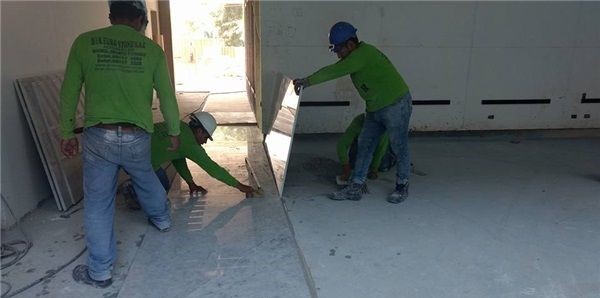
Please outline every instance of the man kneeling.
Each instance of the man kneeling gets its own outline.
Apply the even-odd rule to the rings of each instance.
[[[165,170],[160,166],[169,160],[174,166],[177,172],[188,185],[190,194],[206,194],[207,190],[195,183],[186,162],[186,158],[191,160],[207,172],[210,176],[251,196],[255,191],[252,187],[241,183],[226,170],[213,161],[202,146],[208,139],[213,140],[212,136],[217,126],[215,118],[210,114],[206,112],[197,112],[190,115],[190,120],[187,124],[182,121],[180,139],[180,146],[178,150],[170,151],[166,149],[170,141],[166,128],[165,123],[159,123],[155,124],[154,133],[152,134],[151,159],[153,167],[158,178],[167,192],[170,188],[170,183]],[[135,210],[140,209],[132,182],[128,181],[121,187],[128,207]]]

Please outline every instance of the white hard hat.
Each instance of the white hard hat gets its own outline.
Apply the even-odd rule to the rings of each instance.
[[[192,129],[200,127],[206,132],[207,132],[211,141],[213,140],[212,136],[217,126],[216,120],[211,114],[207,112],[202,112],[201,111],[190,114],[190,120],[189,125]]]

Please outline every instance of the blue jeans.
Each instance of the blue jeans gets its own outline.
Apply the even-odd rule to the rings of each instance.
[[[381,162],[378,168],[378,172],[386,172],[390,170],[396,163],[396,157],[391,148],[391,145],[389,145],[385,152],[381,160]],[[350,164],[352,169],[354,169],[356,161],[358,148],[358,142],[356,138],[351,145],[348,155]]]
[[[163,168],[159,168],[159,169],[155,171],[155,173],[164,189],[168,194],[170,187],[170,182],[166,172]]]
[[[87,261],[90,278],[100,281],[110,279],[112,266],[116,259],[116,245],[114,229],[115,197],[116,193],[118,173],[121,167],[127,171],[133,180],[135,190],[140,196],[140,205],[153,222],[160,228],[169,227],[171,223],[165,192],[153,170],[150,159],[150,134],[140,129],[129,131],[112,130],[95,127],[89,127],[84,130],[83,139],[83,172],[84,194],[84,225],[86,237],[86,242],[89,252]]]
[[[365,118],[362,130],[358,140],[358,150],[356,164],[350,181],[361,184],[365,183],[371,161],[379,140],[382,134],[387,131],[389,135],[391,148],[397,159],[396,184],[403,184],[408,183],[410,171],[410,163],[408,143],[408,131],[410,118],[412,111],[412,99],[410,93],[399,99],[397,103],[388,106],[374,112],[367,112]]]
[[[165,190],[166,194],[167,192],[167,195],[170,189],[170,182],[165,170],[163,168],[159,168],[159,169],[155,171],[155,173],[161,184]],[[124,183],[126,191],[129,194],[137,201],[138,200],[137,195],[135,191],[133,182],[129,179]],[[129,175],[129,174],[126,170],[125,172]]]

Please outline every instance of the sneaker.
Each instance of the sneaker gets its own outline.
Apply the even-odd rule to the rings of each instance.
[[[356,201],[361,200],[362,194],[368,192],[366,184],[351,183],[339,191],[333,193],[329,195],[329,198],[333,200],[351,200]]]
[[[170,231],[170,226],[164,228],[160,228],[155,224],[154,223],[149,217],[148,219],[148,223],[153,226],[158,230],[161,232],[166,232]]]
[[[95,280],[90,277],[88,271],[88,266],[82,264],[76,266],[73,270],[72,275],[73,279],[78,283],[82,284],[89,285],[96,288],[106,288],[112,285],[112,277],[106,280],[100,281]]]
[[[408,190],[409,184],[407,183],[405,184],[396,184],[396,187],[394,191],[388,196],[387,201],[395,204],[403,202],[408,196]]]

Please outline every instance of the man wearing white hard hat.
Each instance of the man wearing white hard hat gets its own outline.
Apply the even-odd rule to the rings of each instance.
[[[217,126],[216,120],[210,113],[204,112],[196,112],[189,116],[190,120],[187,124],[181,121],[180,147],[173,151],[167,150],[165,146],[169,143],[169,137],[167,133],[167,128],[165,122],[155,124],[155,129],[152,135],[152,154],[151,161],[156,174],[164,187],[168,192],[170,184],[165,170],[161,168],[161,165],[167,162],[172,162],[177,172],[188,185],[190,194],[198,193],[202,194],[206,194],[207,190],[201,186],[196,184],[186,163],[186,159],[190,159],[197,164],[208,173],[212,177],[249,195],[253,194],[255,190],[250,186],[242,184],[225,169],[213,161],[202,146],[209,140],[213,140],[212,136]],[[124,194],[130,208],[135,209],[136,197],[134,189],[125,184],[124,190]]]

